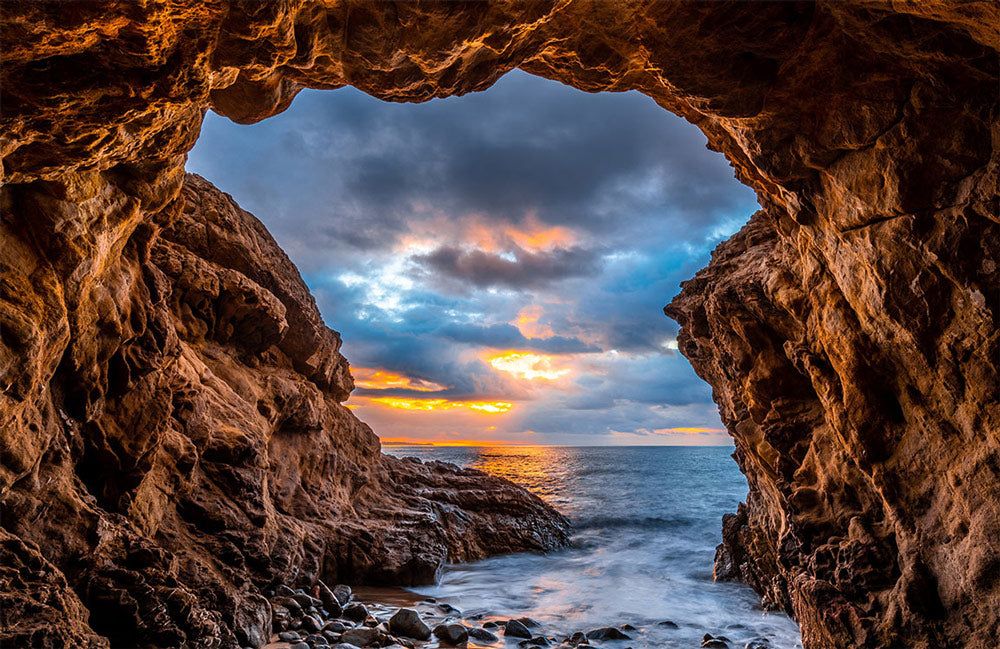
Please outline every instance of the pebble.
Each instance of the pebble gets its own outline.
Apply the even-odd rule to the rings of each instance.
[[[506,623],[504,633],[505,636],[517,637],[521,638],[530,639],[532,636],[527,627],[521,622],[512,618]]]
[[[442,624],[435,627],[433,631],[434,635],[445,644],[453,646],[457,646],[467,642],[469,637],[468,630],[461,624],[454,623],[452,624]]]
[[[302,628],[311,633],[318,633],[323,630],[324,627],[322,622],[318,618],[311,615],[307,615],[302,618]]]
[[[605,640],[630,639],[630,636],[613,627],[603,627],[601,628],[593,629],[586,632],[586,637],[590,640]]]
[[[470,628],[468,631],[469,637],[475,640],[478,640],[484,643],[490,644],[498,642],[499,638],[494,634],[484,628]],[[492,628],[496,628],[495,623]]]
[[[355,622],[360,622],[368,617],[368,610],[363,604],[355,603],[344,608],[343,613],[343,617]]]
[[[331,590],[341,606],[345,606],[350,600],[352,596],[352,591],[349,586],[342,584],[338,584]]]
[[[421,640],[426,640],[430,638],[431,632],[430,628],[424,623],[418,612],[412,609],[401,608],[389,619],[389,631],[394,634],[401,635]]]
[[[292,631],[278,632],[278,636],[280,640],[288,642],[295,642],[301,640],[301,636],[296,632]]]
[[[373,629],[365,627],[359,627],[344,632],[341,637],[341,642],[361,646],[373,644],[378,640],[379,632]]]

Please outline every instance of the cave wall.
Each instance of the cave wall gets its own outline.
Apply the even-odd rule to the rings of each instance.
[[[0,7],[4,43],[0,148],[3,175],[0,270],[0,440],[5,584],[29,570],[36,578],[7,604],[64,618],[67,639],[101,645],[102,611],[126,612],[125,637],[151,644],[231,642],[235,630],[263,625],[255,589],[279,575],[339,574],[338,560],[358,547],[395,567],[372,579],[415,579],[449,552],[457,559],[499,549],[488,504],[439,488],[459,478],[379,458],[376,437],[339,404],[352,387],[336,334],[325,329],[297,274],[260,225],[208,184],[182,171],[207,108],[246,124],[283,111],[299,89],[352,86],[388,101],[414,101],[484,89],[515,67],[590,91],[639,90],[699,127],[759,197],[762,208],[666,310],[682,324],[680,348],[712,387],[751,488],[746,505],[725,520],[717,572],[755,585],[766,603],[794,613],[807,647],[986,647],[1000,632],[1000,465],[998,127],[1000,8],[991,2],[726,3],[614,2],[367,3],[287,0],[271,2],[5,2]],[[439,485],[433,492],[484,512],[471,546],[419,522],[439,505],[414,495],[417,513],[386,500],[392,482]],[[523,501],[551,539],[520,536],[511,548],[544,545],[560,532],[535,502]],[[399,547],[414,528],[436,536],[434,557]],[[277,556],[273,566],[247,565],[254,557]]]

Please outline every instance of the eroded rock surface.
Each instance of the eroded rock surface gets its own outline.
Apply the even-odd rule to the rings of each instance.
[[[515,526],[509,549],[545,542],[517,523],[531,516],[551,521],[536,502],[509,494],[523,511],[501,519],[477,489],[480,477],[380,458],[375,436],[338,403],[352,387],[334,335],[323,327],[294,270],[254,220],[181,168],[207,108],[244,123],[283,111],[300,88],[352,85],[383,99],[413,101],[483,89],[515,66],[589,91],[638,89],[700,127],[759,196],[763,210],[724,246],[668,309],[682,324],[681,349],[712,385],[752,488],[746,506],[726,523],[720,563],[797,617],[807,647],[988,647],[1000,633],[1000,387],[1000,225],[998,221],[998,63],[1000,8],[993,2],[736,3],[604,2],[377,3],[300,0],[253,3],[181,2],[3,2],[2,219],[0,223],[0,439],[5,565],[26,566],[30,580],[5,570],[3,590],[45,604],[29,616],[4,618],[7,635],[57,647],[106,635],[116,644],[213,646],[252,641],[267,619],[255,589],[272,577],[360,571],[376,579],[414,579],[447,550],[460,559],[493,549],[495,522]],[[65,579],[43,575],[51,564]]]
[[[25,373],[45,363],[54,370],[46,386],[25,375],[23,393],[7,392],[3,553],[4,645],[65,646],[257,646],[270,634],[270,608],[260,592],[287,579],[310,586],[317,577],[354,583],[399,584],[432,582],[444,560],[467,561],[500,552],[547,549],[565,542],[565,522],[552,509],[508,481],[438,463],[426,464],[381,455],[377,436],[342,405],[353,385],[337,334],[326,328],[295,268],[259,222],[201,177],[188,175],[179,194],[104,259],[106,270],[88,273],[78,288],[55,281],[52,290],[75,291],[74,300],[54,295],[57,306],[26,325],[23,339],[3,338],[17,345]],[[91,213],[107,213],[107,195],[127,194],[129,190],[104,177],[115,188],[93,197],[94,182],[69,188],[56,181],[8,188],[12,214],[41,216],[43,209],[81,217],[78,206],[97,201]],[[69,323],[63,358],[46,361],[50,340],[37,331],[59,327],[58,315]],[[44,296],[24,292],[27,299],[44,301]],[[113,204],[142,201],[123,196]]]

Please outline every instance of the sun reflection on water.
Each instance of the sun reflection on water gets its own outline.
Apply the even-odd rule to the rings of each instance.
[[[567,475],[570,468],[562,456],[566,454],[559,447],[533,446],[518,446],[514,447],[495,447],[481,448],[471,467],[492,475],[508,479],[522,486],[555,506],[562,500]]]

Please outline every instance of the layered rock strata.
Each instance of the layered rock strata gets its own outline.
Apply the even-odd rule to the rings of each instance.
[[[420,530],[459,559],[491,548],[491,520],[476,477],[379,458],[376,439],[338,403],[351,388],[345,365],[291,268],[256,223],[181,169],[207,108],[246,124],[282,111],[300,89],[354,86],[386,100],[413,101],[483,89],[515,66],[590,91],[638,90],[697,125],[759,196],[762,208],[668,308],[682,324],[681,349],[713,387],[751,488],[746,506],[725,522],[721,562],[800,622],[806,647],[987,647],[1000,633],[1000,376],[1000,226],[997,201],[1000,10],[994,2],[636,3],[587,2],[387,3],[292,0],[255,3],[152,1],[0,4],[3,32],[0,359],[4,581],[10,634],[34,632],[37,645],[86,644],[98,636],[153,646],[230,644],[235,629],[260,629],[265,616],[252,590],[272,573],[312,575],[413,555],[415,564],[389,560],[388,580],[427,572],[421,553],[400,530]],[[549,520],[536,503],[510,494],[529,519]],[[542,542],[522,528],[509,549]],[[458,479],[471,487],[449,497],[440,486]],[[418,521],[450,515],[454,521],[429,527]]]

